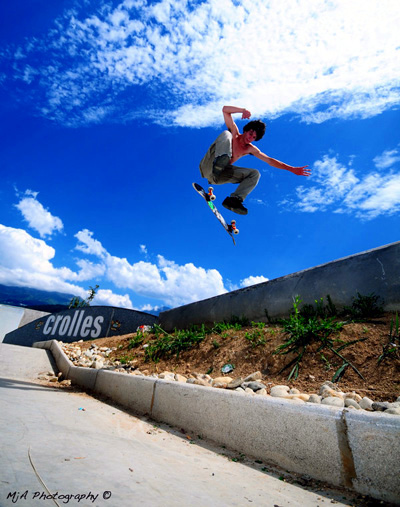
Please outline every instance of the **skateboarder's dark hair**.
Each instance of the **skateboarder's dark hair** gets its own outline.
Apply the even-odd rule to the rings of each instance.
[[[266,124],[260,120],[252,120],[243,127],[243,132],[250,131],[248,130],[253,130],[257,133],[256,141],[260,140],[264,135],[265,133],[266,128]]]

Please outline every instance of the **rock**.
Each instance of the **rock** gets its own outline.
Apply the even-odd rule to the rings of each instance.
[[[309,403],[312,403],[321,404],[322,397],[316,394],[311,394],[308,400]]]
[[[243,382],[250,382],[255,381],[262,380],[262,375],[260,371],[258,371],[249,375],[245,378]]]
[[[322,404],[331,406],[340,407],[344,407],[344,400],[335,396],[329,396],[327,397],[322,399]]]
[[[175,374],[171,372],[167,371],[164,371],[158,375],[158,378],[170,381],[174,381],[175,379]]]
[[[390,408],[388,409],[384,412],[385,414],[398,415],[400,416],[400,408]]]
[[[386,402],[376,402],[372,403],[372,410],[377,411],[385,411],[390,408],[390,403]]]
[[[69,380],[64,380],[60,382],[60,385],[67,386],[71,386],[71,380],[67,379]]]
[[[253,382],[243,382],[242,386],[246,388],[244,389],[248,388],[255,392],[261,389],[266,389],[266,387],[263,383],[255,381],[251,381]]]
[[[346,398],[344,399],[351,399],[358,403],[362,400],[361,396],[356,393],[354,391],[350,393],[345,393],[344,397]]]
[[[267,390],[265,388],[261,388],[263,389],[260,389],[255,392],[257,396],[258,395],[267,395]]]
[[[244,389],[243,389],[240,387],[239,387],[234,390],[234,391],[240,394],[244,395],[246,394]]]
[[[212,385],[213,388],[217,388],[224,389],[226,388],[226,384],[225,383],[217,382],[213,382]]]
[[[344,394],[338,391],[333,389],[327,385],[323,385],[320,390],[319,394],[321,395],[323,399],[329,397],[336,397],[342,399],[344,399]]]
[[[370,398],[366,397],[364,397],[359,403],[359,405],[362,409],[371,411],[373,410],[372,407],[373,402]]]
[[[193,379],[193,384],[202,386],[206,386],[210,387],[210,383],[207,380],[199,378],[195,378],[197,379]]]
[[[282,385],[278,385],[272,387],[270,392],[271,396],[276,397],[284,397],[288,395],[290,387]]]
[[[292,397],[294,398],[286,398],[286,401],[290,402],[294,404],[304,404],[305,402],[305,401],[297,397]]]
[[[334,382],[329,381],[325,381],[322,385],[321,388],[324,388],[322,387],[327,386],[331,388],[331,389],[338,390],[338,388],[337,384],[332,383]]]
[[[347,397],[346,399],[345,397],[344,403],[345,407],[358,409],[359,410],[361,408],[359,404],[352,398]]]
[[[314,381],[316,380],[316,377],[313,375],[309,374],[308,377],[309,380]]]
[[[292,399],[299,399],[305,402],[308,402],[309,400],[310,395],[303,393],[298,393],[300,394],[296,394],[292,395]]]
[[[212,380],[211,383],[212,386],[215,387],[215,384],[220,384],[225,388],[229,383],[233,381],[233,379],[232,378],[227,376],[228,377],[218,377]]]
[[[227,389],[235,389],[239,387],[240,387],[243,382],[243,381],[242,377],[240,377],[236,379],[231,381],[227,386]]]
[[[184,376],[180,374],[175,374],[175,381],[180,382],[186,383],[185,382],[187,381],[187,377]]]
[[[299,390],[295,388],[291,388],[289,391],[289,394],[300,394],[300,390]]]
[[[102,369],[104,365],[103,361],[98,360],[94,360],[96,361],[93,361],[90,367],[96,369]]]
[[[246,387],[244,391],[245,391],[245,393],[253,395],[256,393],[251,389],[247,387]]]

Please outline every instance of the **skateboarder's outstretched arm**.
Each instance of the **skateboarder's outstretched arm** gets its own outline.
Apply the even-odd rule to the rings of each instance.
[[[250,152],[252,154],[261,160],[272,166],[283,170],[287,170],[297,175],[304,176],[310,176],[311,172],[307,165],[298,167],[291,166],[268,156],[262,152],[256,147],[252,145]]]

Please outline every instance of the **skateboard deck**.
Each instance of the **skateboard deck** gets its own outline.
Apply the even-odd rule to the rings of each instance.
[[[227,223],[221,214],[216,207],[213,202],[213,197],[215,200],[215,196],[212,193],[212,189],[210,186],[211,193],[207,193],[202,186],[196,183],[192,183],[193,187],[197,192],[201,196],[202,196],[207,203],[209,207],[218,220],[231,237],[234,244],[236,246],[235,240],[232,234],[238,234],[239,232],[236,226],[236,222],[233,220],[231,224],[227,224]]]

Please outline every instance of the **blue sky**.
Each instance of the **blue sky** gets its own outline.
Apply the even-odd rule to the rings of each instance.
[[[400,13],[397,0],[361,1],[210,0],[202,2],[175,0],[76,1],[16,0],[0,4],[0,283],[75,294],[84,297],[89,286],[101,286],[94,303],[146,310],[164,306],[174,307],[275,278],[399,240],[400,192]],[[224,127],[221,109],[224,104],[246,108],[267,123],[266,136],[256,144],[265,154],[294,166],[309,164],[313,175],[306,179],[271,167],[253,157],[244,157],[239,164],[261,170],[261,181],[245,202],[250,214],[240,217],[220,207],[227,221],[236,218],[240,232],[236,247],[192,188],[193,180],[207,186],[197,169],[200,159]],[[234,190],[234,185],[214,186],[218,204]],[[247,123],[234,116],[240,129]]]

